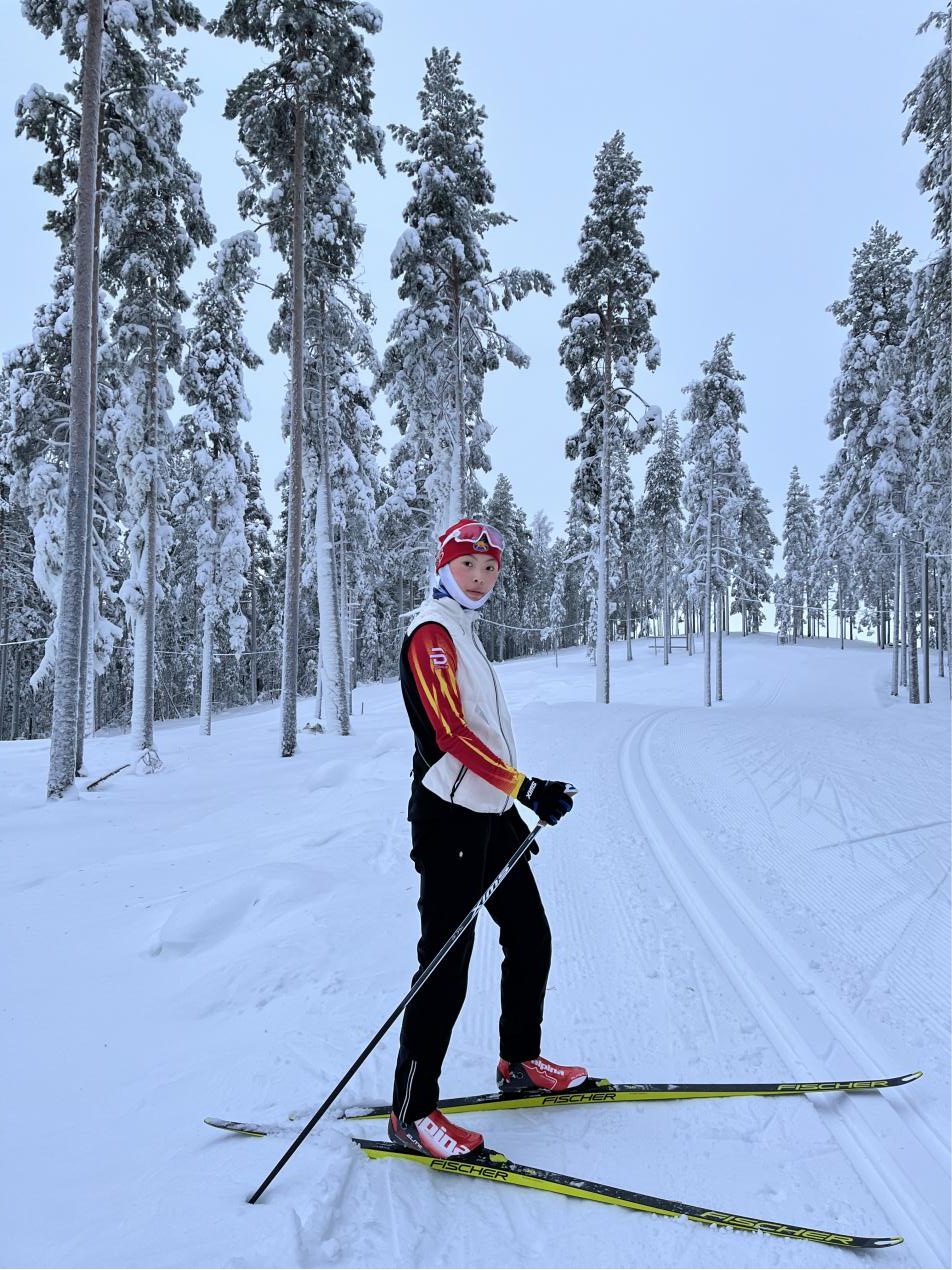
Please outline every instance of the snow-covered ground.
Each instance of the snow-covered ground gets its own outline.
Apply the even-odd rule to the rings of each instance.
[[[636,1104],[469,1116],[491,1145],[521,1161],[705,1206],[850,1233],[906,1236],[905,1245],[867,1255],[703,1226],[364,1159],[334,1119],[317,1128],[256,1207],[243,1202],[276,1161],[288,1140],[234,1138],[203,1126],[204,1115],[271,1121],[310,1114],[405,992],[413,965],[417,918],[406,809],[411,742],[396,682],[358,688],[351,738],[302,734],[296,759],[278,757],[279,712],[268,706],[217,718],[207,739],[192,720],[156,730],[165,770],[152,778],[125,774],[58,804],[45,804],[46,743],[0,744],[5,1057],[3,1264],[22,1267],[557,1266],[600,1267],[949,1266],[949,681],[933,679],[937,703],[922,709],[888,697],[889,657],[864,644],[841,651],[834,641],[779,648],[770,636],[726,640],[726,702],[708,711],[699,705],[701,663],[677,649],[667,670],[648,645],[612,647],[612,706],[593,704],[593,671],[581,649],[502,665],[523,771],[572,780],[581,790],[572,816],[543,833],[535,867],[555,937],[543,1052],[619,1080],[654,1082],[863,1078],[925,1070],[923,1080],[883,1095]],[[444,1096],[493,1088],[499,949],[483,915],[464,1009],[444,1073]],[[382,1101],[389,1095],[396,1036],[389,1034],[356,1077],[341,1104]],[[128,758],[122,736],[87,743],[89,774],[104,773]]]

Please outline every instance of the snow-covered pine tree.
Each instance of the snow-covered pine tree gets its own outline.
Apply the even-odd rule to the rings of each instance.
[[[27,516],[33,542],[32,569],[35,584],[54,615],[53,627],[48,633],[43,654],[31,678],[31,686],[37,690],[55,664],[56,636],[55,614],[59,607],[65,538],[66,479],[69,418],[69,381],[73,276],[70,251],[63,250],[56,265],[51,300],[39,306],[34,314],[32,341],[5,353],[0,413],[0,460],[8,473],[7,484],[11,506],[22,508]]]
[[[917,543],[922,530],[915,513],[917,457],[921,438],[910,400],[910,362],[907,346],[887,345],[878,358],[870,399],[879,402],[875,422],[868,434],[870,449],[868,482],[875,536],[857,556],[857,567],[864,579],[866,595],[884,590],[883,569],[889,546],[898,542],[897,553],[899,580],[894,583],[894,612],[902,611],[901,629],[912,647],[909,686],[910,703],[919,703],[918,678],[915,656],[916,629],[915,602],[918,596]],[[923,614],[923,631],[928,630],[927,616]],[[870,562],[869,551],[878,549]],[[894,681],[894,696],[898,688]]]
[[[431,513],[423,489],[425,474],[421,466],[402,450],[402,437],[392,448],[389,462],[384,465],[381,474],[381,501],[375,519],[379,548],[379,566],[387,595],[387,624],[383,639],[389,666],[395,666],[406,627],[406,618],[429,592],[434,560],[430,530],[422,528]]]
[[[816,565],[830,580],[835,589],[834,613],[839,620],[840,649],[845,649],[847,620],[852,622],[856,611],[853,581],[853,552],[843,531],[843,495],[846,485],[841,471],[846,461],[845,453],[841,451],[821,478],[821,493],[818,502],[818,535],[816,557]],[[883,584],[878,609],[879,647],[885,648],[889,641],[889,613],[885,599],[885,588]]]
[[[637,572],[633,564],[635,554],[629,549],[636,534],[638,514],[628,460],[635,443],[632,434],[627,430],[620,431],[616,429],[613,436],[609,470],[609,487],[612,494],[609,521],[609,606],[608,613],[610,634],[616,638],[623,614],[626,646],[626,661],[632,661],[632,613],[633,599],[640,580],[641,586],[644,591],[645,569]]]
[[[510,480],[504,473],[499,473],[485,511],[485,518],[502,533],[505,546],[504,563],[493,591],[493,598],[477,621],[488,626],[492,634],[484,640],[494,651],[494,660],[500,660],[517,654],[522,648],[525,600],[530,593],[532,577],[531,554],[531,537],[524,512],[516,502]]]
[[[791,610],[791,637],[794,644],[804,635],[804,625],[809,613],[809,588],[817,546],[818,526],[814,508],[806,484],[801,480],[798,469],[795,465],[791,473],[786,496],[783,533],[783,552],[785,568],[785,591]]]
[[[565,538],[560,536],[553,542],[550,557],[550,562],[552,582],[548,600],[544,637],[552,640],[556,667],[558,666],[558,651],[564,637],[564,628],[567,618],[566,590],[567,586],[567,543]]]
[[[71,332],[69,446],[62,575],[57,613],[56,662],[47,797],[62,797],[75,780],[81,663],[81,647],[88,536],[89,460],[92,391],[90,377],[94,331],[93,298],[95,290],[95,221],[103,46],[103,0],[89,0],[84,6],[74,0],[60,6],[58,15],[42,14],[50,24],[48,34],[60,30],[65,47],[82,48],[81,117],[72,253],[74,273]],[[27,0],[24,15],[38,27],[43,19]]]
[[[918,525],[925,568],[932,559],[934,574],[935,612],[935,643],[937,647],[939,676],[944,676],[944,635],[948,641],[948,665],[952,665],[952,518],[952,313],[941,285],[941,260],[934,260],[917,273],[911,297],[911,316],[905,352],[908,375],[904,403],[918,428],[914,455],[907,455],[906,475],[911,476],[909,510],[911,519]],[[923,647],[924,678],[928,671],[929,612],[923,614]],[[952,284],[952,244],[947,249],[947,277]],[[952,698],[952,676],[949,676],[949,694]]]
[[[59,251],[51,300],[39,306],[34,315],[31,342],[11,350],[4,356],[3,391],[0,395],[0,449],[9,472],[10,504],[25,511],[31,530],[36,585],[51,608],[52,620],[34,634],[47,633],[43,655],[29,677],[35,691],[51,675],[56,658],[56,619],[62,582],[65,529],[73,279],[71,243]],[[85,611],[81,640],[76,766],[81,768],[84,725],[92,728],[92,694],[83,694],[89,652],[93,653],[89,671],[101,674],[109,660],[119,630],[104,613],[112,599],[117,530],[112,478],[114,467],[108,437],[99,435],[99,448],[90,444],[90,492],[96,483],[96,500],[87,506],[89,553],[83,567],[92,571],[93,585],[84,584],[84,592],[90,599],[91,630]],[[93,407],[109,400],[114,388],[114,366],[91,376],[90,442],[102,431],[100,415]],[[42,731],[48,726],[44,707],[38,703],[33,715]],[[99,344],[106,341],[102,302],[98,307]]]
[[[909,114],[903,133],[904,143],[915,132],[927,152],[927,160],[920,173],[918,186],[934,206],[932,234],[937,249],[915,274],[909,297],[909,321],[906,340],[910,379],[909,390],[913,410],[921,421],[922,435],[917,457],[917,471],[912,506],[922,539],[924,566],[930,557],[934,564],[936,631],[940,675],[944,675],[944,646],[952,625],[952,616],[942,605],[952,594],[950,583],[950,485],[952,481],[952,418],[950,350],[952,346],[952,290],[950,272],[950,207],[952,203],[952,162],[950,67],[950,32],[952,16],[948,7],[932,11],[917,31],[921,35],[934,26],[942,33],[942,49],[931,58],[915,88],[905,96],[903,107]],[[924,676],[928,700],[929,612],[923,614]],[[952,694],[952,674],[948,683]]]
[[[778,542],[770,527],[769,518],[770,508],[762,491],[753,481],[746,463],[739,464],[740,482],[739,486],[740,516],[738,531],[738,557],[734,563],[733,596],[731,611],[741,613],[743,635],[758,632],[764,620],[763,602],[769,600],[772,592],[771,569],[774,549]]]
[[[204,735],[210,735],[213,674],[213,634],[222,618],[227,622],[230,648],[237,653],[244,647],[248,622],[240,606],[251,561],[245,526],[246,502],[245,465],[247,458],[239,432],[241,422],[250,419],[250,407],[244,390],[243,371],[261,365],[261,359],[249,346],[243,328],[247,296],[257,277],[258,239],[250,230],[223,241],[209,266],[211,275],[202,281],[194,308],[195,320],[187,335],[188,350],[183,360],[180,393],[192,410],[181,418],[181,446],[191,457],[192,479],[177,501],[176,509],[189,517],[198,551],[197,581],[200,588],[203,618],[200,726]]]
[[[657,451],[646,462],[645,487],[641,505],[644,518],[660,548],[664,663],[668,666],[671,648],[671,588],[670,565],[680,547],[682,529],[681,492],[684,476],[680,453],[680,440],[676,411],[670,411],[660,432]]]
[[[772,580],[772,589],[775,607],[775,617],[778,643],[784,644],[789,641],[791,626],[791,608],[787,591],[787,585],[785,577],[775,573]]]
[[[40,594],[32,576],[32,533],[26,511],[12,496],[13,472],[5,457],[2,417],[2,397],[0,397],[0,740],[17,738],[20,733],[21,703],[23,690],[22,671],[24,656],[35,656],[51,623],[51,609]],[[0,395],[5,388],[5,376],[0,372]]]
[[[746,377],[735,368],[732,358],[733,332],[717,340],[711,359],[701,363],[702,377],[683,388],[690,398],[682,416],[692,424],[682,446],[682,458],[688,465],[683,491],[686,516],[684,560],[687,583],[696,592],[701,579],[704,584],[703,622],[705,650],[704,705],[711,706],[711,610],[718,639],[718,680],[720,688],[721,607],[720,594],[727,593],[720,549],[736,554],[740,509],[737,493],[740,480],[740,432],[747,429],[740,419],[746,408],[741,383]],[[719,593],[715,604],[715,587]]]
[[[130,56],[127,115],[119,145],[116,185],[103,198],[103,275],[121,287],[111,325],[127,374],[122,396],[112,412],[119,453],[118,468],[125,495],[124,517],[128,530],[129,575],[120,590],[135,642],[131,740],[133,751],[153,750],[156,609],[171,531],[165,515],[168,452],[172,443],[172,426],[168,411],[174,398],[168,372],[177,371],[185,339],[181,316],[190,303],[180,281],[201,247],[211,245],[215,232],[205,210],[199,176],[179,151],[183,116],[199,91],[196,80],[181,78],[186,54],[165,46],[161,11],[137,9],[141,55]]]
[[[333,271],[337,249],[346,262],[356,250],[353,238],[334,241],[336,231],[357,225],[350,211],[351,193],[333,203],[351,152],[358,161],[372,160],[381,172],[382,131],[370,122],[372,58],[362,36],[381,30],[381,14],[365,0],[346,5],[336,0],[229,0],[220,17],[209,25],[213,33],[251,42],[275,56],[273,61],[250,72],[228,96],[225,117],[239,119],[239,137],[249,158],[240,162],[248,184],[239,197],[240,211],[266,224],[273,244],[288,266],[289,346],[291,367],[290,444],[282,681],[281,755],[291,757],[296,749],[299,605],[302,544],[303,461],[305,421],[305,290],[315,282],[329,288],[330,280],[308,278],[307,262],[316,259],[311,248],[318,244],[328,272]],[[329,455],[324,453],[320,468],[318,555],[322,656],[334,693],[329,716],[340,735],[349,732],[337,578],[334,563]],[[326,373],[319,410],[326,420]],[[318,320],[326,323],[326,300]]]
[[[651,187],[639,184],[642,166],[625,147],[624,133],[618,131],[600,149],[594,168],[594,190],[580,236],[578,259],[563,275],[573,297],[558,319],[567,332],[559,346],[561,360],[569,375],[566,398],[572,408],[582,413],[581,431],[567,440],[566,455],[600,453],[599,471],[590,474],[598,496],[598,588],[596,600],[596,701],[607,704],[610,698],[608,609],[611,500],[610,475],[613,430],[628,431],[628,403],[637,395],[632,386],[640,357],[651,370],[660,363],[660,349],[649,324],[657,309],[647,293],[659,274],[648,265],[640,223]],[[660,409],[648,406],[631,433],[632,451],[640,451],[650,440],[660,423]]]
[[[916,252],[902,246],[900,234],[889,232],[877,221],[866,241],[853,252],[849,295],[828,308],[848,333],[840,356],[840,372],[832,388],[827,423],[831,438],[840,441],[842,459],[835,464],[841,486],[829,495],[842,510],[841,531],[851,554],[851,572],[868,607],[875,609],[889,586],[896,559],[900,561],[903,527],[894,521],[888,529],[882,513],[895,514],[895,492],[883,478],[888,468],[894,467],[897,454],[891,429],[880,417],[880,409],[898,377],[905,373],[900,363],[893,361],[885,375],[880,363],[886,349],[902,347],[906,339],[911,278],[910,266]],[[899,613],[898,587],[894,584],[893,618]]]
[[[100,329],[103,301],[98,288],[100,200],[128,166],[128,156],[148,141],[129,117],[157,80],[149,59],[130,37],[130,32],[148,44],[158,32],[173,35],[179,23],[195,30],[201,20],[197,9],[187,0],[153,0],[149,7],[113,0],[105,6],[103,26],[102,88],[98,137],[98,175],[93,237],[92,330]],[[93,674],[104,671],[117,631],[103,613],[113,607],[112,583],[114,530],[115,446],[97,413],[111,403],[116,385],[108,383],[108,367],[99,367],[101,341],[93,339],[90,348],[90,427],[86,515],[87,525],[80,661],[79,719],[77,733],[77,772],[82,762],[85,688],[92,688]],[[47,227],[58,235],[65,259],[71,264],[81,113],[81,76],[78,72],[63,93],[51,93],[36,84],[17,102],[17,131],[42,142],[51,158],[37,170],[35,181],[62,202],[47,213]],[[80,62],[87,20],[85,2],[62,4],[57,0],[25,0],[22,7],[25,18],[46,36],[61,34],[64,57],[76,66]],[[92,726],[92,692],[85,704],[86,726]],[[55,657],[55,627],[47,655]]]
[[[380,601],[382,583],[376,513],[383,496],[378,456],[382,450],[380,428],[372,416],[371,391],[358,374],[358,363],[348,354],[349,367],[339,375],[334,408],[341,436],[340,456],[343,461],[339,482],[341,515],[339,572],[342,590],[342,614],[347,688],[351,710],[353,689],[360,677],[379,679],[381,671],[379,656],[380,634],[392,617]],[[360,366],[365,369],[377,361],[371,345]]]
[[[496,325],[494,314],[534,291],[552,294],[552,279],[537,269],[511,268],[494,275],[485,241],[488,230],[509,223],[514,217],[492,209],[495,188],[483,154],[484,110],[464,87],[459,74],[461,58],[446,47],[432,50],[426,61],[423,87],[418,96],[422,119],[420,126],[390,125],[392,134],[410,154],[396,166],[410,177],[413,192],[404,212],[406,227],[391,254],[391,276],[400,279],[398,294],[405,304],[390,328],[379,384],[396,411],[394,421],[403,436],[390,460],[394,469],[409,463],[421,471],[425,510],[415,521],[429,540],[423,568],[428,568],[440,530],[465,515],[478,515],[473,498],[479,493],[475,472],[491,470],[486,448],[492,429],[481,413],[486,373],[499,367],[502,359],[523,368],[530,360]]]
[[[400,278],[399,296],[407,305],[395,319],[388,337],[381,382],[417,455],[429,457],[428,488],[434,531],[472,511],[471,496],[476,470],[490,471],[485,449],[491,429],[481,414],[485,375],[499,367],[503,358],[517,366],[528,366],[528,357],[496,325],[494,314],[537,290],[551,296],[552,279],[537,269],[512,268],[494,274],[485,242],[487,231],[514,220],[508,213],[493,210],[495,187],[485,161],[482,132],[487,113],[462,86],[459,54],[435,47],[426,60],[423,87],[418,95],[421,118],[420,128],[391,123],[391,132],[410,155],[396,164],[410,179],[413,193],[404,211],[405,228],[391,255],[391,277]]]
[[[524,602],[523,615],[523,625],[529,629],[524,646],[524,653],[544,652],[547,637],[544,632],[550,621],[548,609],[553,587],[552,558],[552,522],[541,508],[533,516],[529,526],[530,540],[528,568],[530,587]]]
[[[375,664],[379,632],[388,620],[378,596],[384,580],[380,573],[376,508],[383,499],[382,480],[376,457],[381,450],[380,430],[372,415],[370,390],[361,378],[361,370],[373,376],[378,368],[369,328],[372,310],[369,298],[351,283],[348,294],[341,294],[321,263],[307,269],[307,276],[316,280],[315,299],[306,306],[318,316],[306,343],[306,367],[316,390],[306,403],[304,484],[305,494],[304,583],[317,593],[321,633],[329,629],[326,608],[321,608],[321,544],[325,518],[321,510],[330,494],[330,541],[336,545],[332,560],[339,599],[341,662],[346,669],[339,691],[323,657],[331,642],[320,640],[325,691],[319,694],[323,730],[338,728],[333,703],[343,700],[347,719],[356,675],[360,673],[362,651]],[[335,235],[359,243],[363,227],[357,226],[351,235]],[[281,346],[280,323],[272,334],[272,347]],[[351,202],[343,198],[343,186],[337,203]],[[321,479],[326,467],[329,480]]]
[[[256,702],[262,687],[261,674],[261,656],[267,650],[266,656],[273,658],[272,645],[279,615],[274,576],[274,544],[272,534],[272,518],[262,496],[259,461],[247,441],[243,443],[246,494],[245,515],[245,533],[249,548],[248,599],[249,638],[248,699],[252,705]]]

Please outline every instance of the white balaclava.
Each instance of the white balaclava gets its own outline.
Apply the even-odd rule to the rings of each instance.
[[[444,592],[459,602],[463,607],[473,610],[479,610],[488,600],[493,592],[488,592],[478,600],[471,599],[459,586],[452,574],[450,564],[446,563],[435,575],[438,586],[442,587]]]

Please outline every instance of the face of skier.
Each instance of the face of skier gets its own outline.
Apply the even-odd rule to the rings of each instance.
[[[470,599],[479,600],[491,591],[498,577],[498,569],[494,559],[483,555],[468,554],[459,557],[450,562],[451,573],[458,585]]]

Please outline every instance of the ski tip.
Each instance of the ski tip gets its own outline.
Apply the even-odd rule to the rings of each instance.
[[[900,1084],[907,1084],[920,1078],[924,1075],[923,1071],[914,1071],[900,1078]]]
[[[347,1119],[360,1119],[381,1118],[384,1113],[381,1108],[371,1105],[364,1105],[363,1104],[344,1107],[340,1113],[340,1118]]]
[[[240,1122],[228,1121],[212,1117],[205,1117],[203,1122],[207,1125],[217,1129],[250,1136],[263,1137],[267,1136],[266,1132],[258,1127]]]

